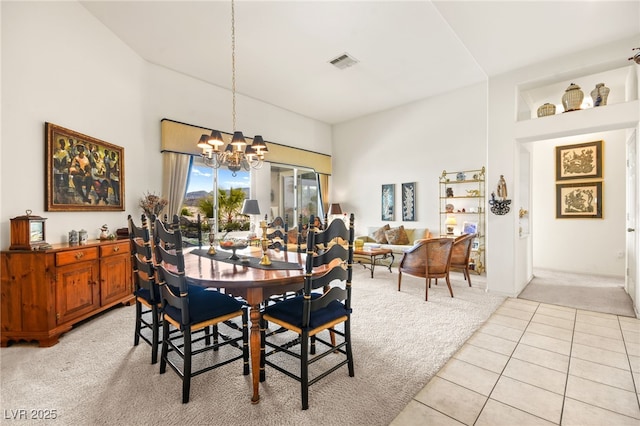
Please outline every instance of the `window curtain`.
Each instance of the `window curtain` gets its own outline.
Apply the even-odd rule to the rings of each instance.
[[[167,213],[171,218],[174,215],[179,215],[183,204],[188,181],[189,174],[193,160],[193,156],[178,153],[165,151],[163,154],[163,197],[168,200]]]
[[[318,173],[317,176],[319,191],[323,217],[329,210],[329,202],[328,204],[329,196],[329,175],[325,174]]]

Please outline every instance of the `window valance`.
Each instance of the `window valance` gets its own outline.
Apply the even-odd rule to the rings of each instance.
[[[161,152],[167,151],[193,155],[200,155],[201,151],[197,148],[196,144],[202,134],[210,134],[211,129],[179,122],[167,119],[161,119]],[[270,162],[302,167],[312,169],[321,174],[331,175],[332,171],[331,162],[331,156],[311,151],[278,144],[270,141],[266,141],[268,146],[269,151],[265,160]],[[228,133],[221,133],[226,143],[230,142],[232,135]]]

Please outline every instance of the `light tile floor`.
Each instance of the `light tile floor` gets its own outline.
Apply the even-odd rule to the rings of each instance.
[[[640,320],[634,318],[605,314],[517,299],[509,298],[445,365],[392,422],[394,426],[417,425],[581,425],[640,425]]]

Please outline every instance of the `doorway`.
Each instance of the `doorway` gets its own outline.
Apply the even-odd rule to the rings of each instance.
[[[529,195],[530,205],[526,226],[531,238],[531,283],[522,291],[521,296],[531,295],[533,287],[543,282],[546,286],[555,282],[557,293],[555,299],[559,299],[563,291],[575,291],[575,287],[584,287],[583,296],[593,292],[595,288],[610,289],[611,295],[618,290],[624,292],[626,265],[626,220],[627,178],[625,169],[626,159],[626,142],[628,130],[617,130],[523,143],[521,147],[525,153],[521,153],[521,159],[526,159],[527,153],[531,156],[529,194],[523,191],[523,203]],[[599,219],[570,219],[556,217],[557,189],[555,147],[570,144],[589,142],[603,140],[603,178],[599,179],[603,185],[603,217]],[[543,290],[552,291],[550,286]]]

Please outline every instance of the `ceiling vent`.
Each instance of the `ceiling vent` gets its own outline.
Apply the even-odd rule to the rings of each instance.
[[[345,53],[329,61],[329,63],[330,63],[339,69],[344,69],[352,66],[358,63],[359,61],[348,54],[346,53]]]

